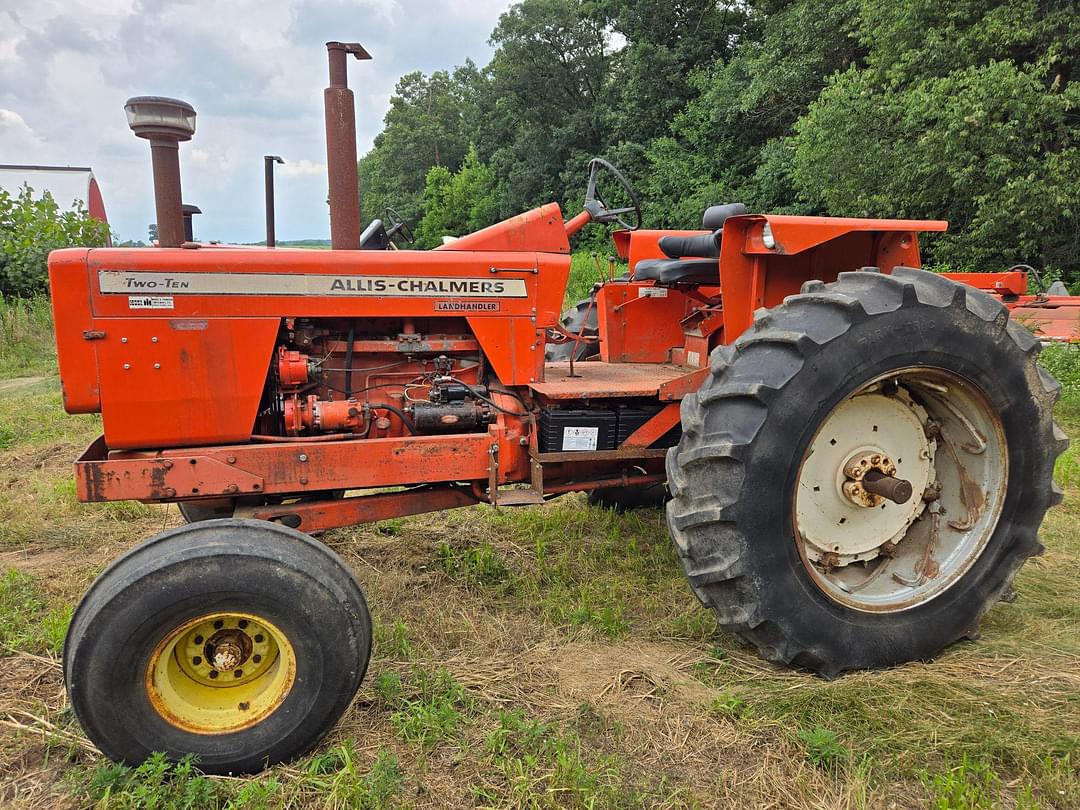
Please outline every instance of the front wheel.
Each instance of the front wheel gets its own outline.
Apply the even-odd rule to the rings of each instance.
[[[683,400],[683,440],[668,456],[669,526],[694,592],[718,614],[721,625],[754,645],[769,660],[813,669],[823,674],[932,658],[951,642],[975,635],[981,617],[1004,594],[1025,558],[1042,551],[1036,533],[1047,508],[1060,499],[1051,479],[1055,458],[1068,444],[1051,419],[1059,385],[1036,365],[1037,339],[1009,319],[1005,308],[990,296],[920,270],[898,269],[890,276],[874,272],[843,273],[835,283],[808,282],[802,293],[755,317],[754,325],[732,345],[715,351],[711,374],[698,393]]]
[[[213,520],[173,529],[144,543],[114,562],[94,583],[73,616],[65,644],[63,666],[70,703],[88,737],[110,758],[135,765],[157,750],[176,760],[191,753],[208,773],[250,773],[303,754],[327,733],[346,709],[365,675],[371,647],[371,621],[361,588],[342,561],[325,546],[292,529],[259,521]]]

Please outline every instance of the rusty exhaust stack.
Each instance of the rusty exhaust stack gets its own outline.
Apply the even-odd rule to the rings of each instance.
[[[196,112],[190,104],[180,100],[162,97],[144,96],[131,98],[124,104],[129,126],[136,136],[150,140],[159,247],[179,247],[185,240],[185,227],[181,193],[178,142],[190,140],[195,131]]]
[[[331,248],[336,250],[360,248],[360,218],[354,97],[347,85],[347,57],[349,53],[361,60],[372,58],[359,43],[327,42],[329,66],[329,86],[324,91],[325,118],[331,235]]]

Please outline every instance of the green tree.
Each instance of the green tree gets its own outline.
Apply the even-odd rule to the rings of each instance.
[[[738,38],[731,57],[702,61],[688,76],[695,97],[674,117],[669,135],[655,139],[648,147],[649,170],[641,185],[652,224],[673,227],[697,226],[703,209],[716,203],[745,202],[751,209],[808,213],[807,203],[796,199],[791,173],[792,145],[787,141],[798,118],[818,95],[830,74],[860,62],[865,50],[853,36],[858,17],[858,0],[842,0],[826,5],[808,0],[758,0],[749,4],[747,19],[739,21]]]
[[[423,195],[424,215],[417,230],[417,248],[431,248],[440,244],[443,236],[461,236],[492,224],[498,220],[498,186],[493,171],[479,160],[475,147],[471,147],[459,170],[454,174],[444,167],[436,166],[429,170]]]
[[[46,291],[48,286],[47,259],[50,251],[67,247],[89,247],[102,246],[108,243],[109,229],[106,223],[90,218],[83,203],[78,200],[70,210],[62,210],[47,191],[35,199],[33,190],[25,184],[14,197],[0,188],[0,295],[26,296]]]
[[[429,168],[436,166],[457,170],[470,144],[468,107],[472,98],[471,83],[477,80],[478,72],[471,62],[453,72],[437,71],[427,76],[419,72],[408,73],[398,81],[382,131],[375,139],[372,150],[359,161],[359,176],[362,210],[365,220],[380,217],[386,206],[392,207],[408,220],[419,221],[423,206],[421,197]]]
[[[858,37],[868,50],[866,65],[836,74],[798,124],[793,174],[803,199],[835,215],[932,217],[950,219],[950,233],[928,244],[929,259],[963,270],[998,270],[1019,261],[1063,271],[1074,281],[1080,273],[1080,117],[1080,88],[1070,80],[1080,48],[1080,23],[1073,2],[967,0],[951,3],[921,0],[900,4],[879,0],[861,0]]]
[[[593,5],[583,0],[524,0],[503,13],[489,41],[497,48],[484,74],[486,83],[478,99],[478,130],[474,135],[480,156],[494,170],[502,184],[500,211],[505,215],[525,210],[541,202],[577,200],[584,186],[585,166],[591,156],[601,153],[609,137],[611,33],[602,16],[592,15]]]

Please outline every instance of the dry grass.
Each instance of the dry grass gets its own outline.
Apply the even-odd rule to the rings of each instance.
[[[153,763],[135,774],[106,764],[81,735],[65,703],[58,663],[46,640],[30,638],[0,652],[0,805],[16,807],[140,806],[153,794],[162,806],[273,807],[473,806],[919,808],[941,798],[945,807],[1080,807],[1080,602],[1074,574],[1080,565],[1080,493],[1073,482],[1065,506],[1052,513],[1042,534],[1048,553],[1025,567],[1017,582],[1018,601],[993,608],[978,642],[955,646],[934,663],[852,675],[830,682],[768,665],[721,633],[686,588],[657,512],[618,515],[589,507],[580,495],[520,511],[477,508],[331,532],[323,539],[347,558],[365,586],[376,622],[375,657],[360,695],[339,726],[313,756],[250,779],[211,778]],[[84,507],[74,502],[69,463],[98,428],[95,418],[63,417],[53,379],[0,392],[0,426],[14,436],[0,453],[0,569],[17,569],[37,600],[19,602],[32,622],[70,607],[112,556],[178,520],[174,510],[125,505]],[[1062,412],[1073,436],[1080,434],[1080,409]]]

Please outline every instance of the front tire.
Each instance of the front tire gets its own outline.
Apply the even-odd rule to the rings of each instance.
[[[65,643],[63,665],[69,700],[87,736],[110,758],[135,765],[157,750],[174,759],[195,753],[200,768],[209,773],[250,773],[303,754],[324,736],[345,711],[364,677],[371,650],[371,619],[359,584],[335,553],[298,531],[260,521],[212,520],[167,531],[120,557],[95,581],[74,614]]]
[[[682,401],[682,441],[668,456],[668,523],[693,591],[717,613],[721,626],[756,647],[767,660],[811,669],[830,677],[844,670],[930,659],[955,640],[975,635],[981,617],[1006,591],[1024,560],[1042,550],[1036,534],[1047,508],[1061,499],[1051,479],[1054,461],[1068,443],[1051,419],[1060,386],[1035,364],[1039,342],[988,295],[924,271],[899,268],[891,276],[873,272],[842,273],[836,283],[810,282],[777,308],[756,313],[754,323],[734,344],[714,351],[711,374],[698,393]],[[870,465],[875,476],[919,490],[892,504],[862,489],[858,479]],[[859,531],[849,531],[848,521],[861,521]]]

